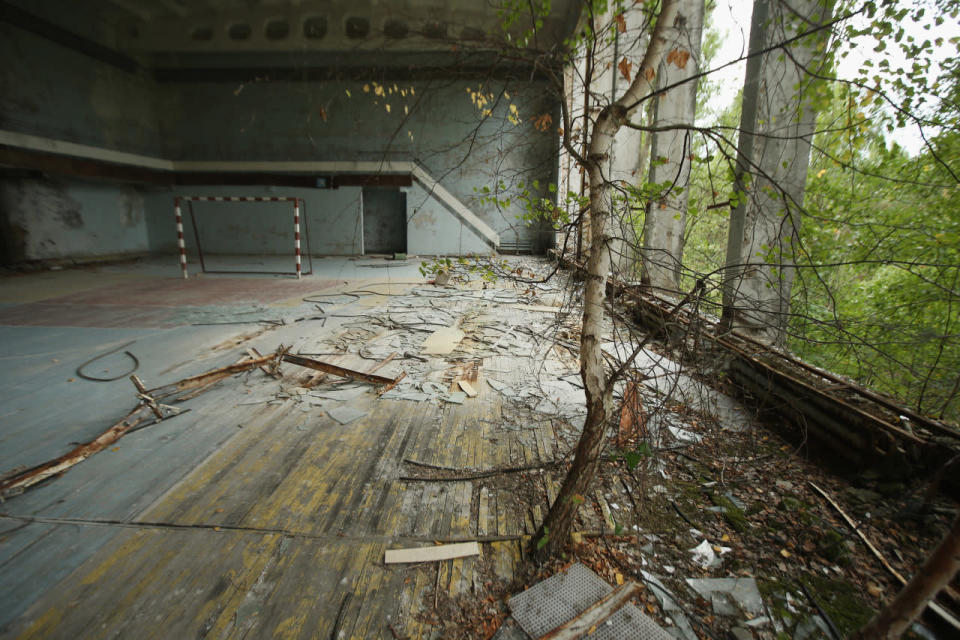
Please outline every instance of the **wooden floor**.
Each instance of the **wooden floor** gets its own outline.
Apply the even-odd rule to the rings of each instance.
[[[430,637],[432,626],[417,617],[436,584],[451,595],[473,591],[479,562],[492,565],[500,579],[510,580],[521,559],[526,536],[535,530],[559,484],[548,472],[535,476],[536,488],[523,497],[489,479],[424,481],[404,478],[437,467],[453,470],[484,470],[554,461],[570,447],[546,418],[508,429],[506,399],[485,383],[486,372],[493,370],[501,383],[521,384],[533,375],[533,359],[462,353],[429,361],[430,377],[446,385],[457,371],[470,370],[478,396],[461,404],[380,399],[371,391],[354,403],[368,412],[364,417],[343,426],[320,409],[289,399],[269,404],[242,405],[242,401],[258,384],[254,377],[228,379],[202,409],[203,428],[226,435],[223,443],[142,511],[121,518],[76,517],[66,506],[56,515],[33,515],[3,508],[32,527],[48,527],[62,536],[101,537],[107,541],[9,625],[3,637],[30,638],[312,637],[393,638],[389,625],[409,638]],[[481,539],[483,556],[421,565],[384,565],[385,549]],[[287,385],[303,373],[287,370]],[[125,481],[122,473],[112,480],[119,486]]]
[[[29,611],[18,638],[165,637],[202,634],[206,637],[329,636],[336,623],[347,638],[381,637],[391,619],[413,638],[422,633],[414,620],[420,595],[435,584],[435,565],[418,569],[382,564],[386,548],[432,544],[436,539],[471,540],[480,535],[507,535],[523,533],[504,496],[482,491],[484,523],[473,518],[474,482],[401,482],[396,478],[405,458],[436,464],[487,468],[508,462],[508,448],[484,446],[483,429],[470,430],[464,422],[477,422],[478,414],[460,405],[451,411],[424,411],[420,402],[372,401],[373,411],[361,420],[343,426],[324,416],[314,420],[292,404],[267,408],[238,430],[237,435],[149,509],[124,526],[125,530]],[[473,559],[448,561],[441,569],[441,584],[452,594],[471,589]],[[508,577],[519,556],[519,541],[484,544],[484,553],[494,556]],[[485,414],[497,414],[496,402],[488,403]]]

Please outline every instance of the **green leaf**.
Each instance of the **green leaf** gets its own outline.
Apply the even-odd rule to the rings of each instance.
[[[537,550],[542,549],[548,542],[550,537],[549,534],[549,528],[544,526],[544,534],[537,542],[536,546]]]

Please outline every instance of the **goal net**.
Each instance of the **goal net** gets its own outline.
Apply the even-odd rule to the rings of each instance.
[[[295,197],[219,196],[176,196],[174,200],[179,256],[183,277],[188,279],[187,239],[193,243],[202,273],[251,273],[301,276],[312,272],[312,266],[303,200]],[[301,258],[301,223],[307,258],[308,269],[303,272]],[[188,213],[190,227],[185,233],[184,218]],[[290,264],[290,269],[283,268],[283,264]]]

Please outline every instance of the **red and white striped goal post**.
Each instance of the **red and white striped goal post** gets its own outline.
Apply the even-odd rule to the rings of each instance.
[[[293,203],[294,213],[294,252],[297,278],[300,279],[302,274],[301,256],[300,199],[296,197],[276,196],[269,197],[251,196],[175,196],[174,201],[180,263],[184,279],[188,279],[188,273],[186,252],[182,218],[181,201],[245,202],[280,202],[285,201]]]

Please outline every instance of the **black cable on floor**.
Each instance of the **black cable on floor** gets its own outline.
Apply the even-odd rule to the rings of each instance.
[[[81,364],[76,370],[76,375],[81,378],[92,381],[98,381],[105,382],[114,381],[129,376],[138,369],[140,364],[138,359],[130,351],[123,351],[134,363],[132,368],[128,371],[120,375],[114,377],[104,378],[87,375],[82,370],[94,362],[126,348],[136,341],[131,341],[95,357]]]

